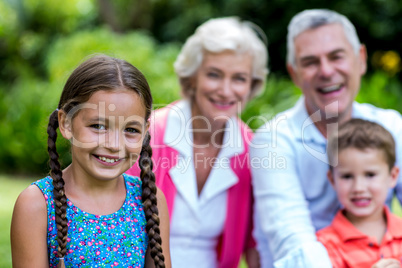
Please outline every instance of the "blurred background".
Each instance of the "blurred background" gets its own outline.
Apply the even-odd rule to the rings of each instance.
[[[49,115],[56,107],[64,84],[71,71],[90,54],[103,53],[129,61],[144,73],[151,87],[156,105],[163,105],[179,98],[179,86],[172,66],[182,44],[194,31],[196,27],[210,18],[224,16],[236,16],[259,25],[268,38],[269,66],[270,72],[265,90],[262,95],[250,102],[241,116],[254,130],[264,122],[252,116],[259,115],[269,118],[293,105],[300,95],[300,91],[290,81],[285,68],[287,25],[294,14],[307,8],[329,8],[346,15],[356,27],[362,43],[368,47],[368,72],[362,82],[362,86],[357,101],[372,103],[380,107],[402,111],[402,102],[401,64],[402,42],[397,42],[402,33],[402,1],[396,0],[210,0],[72,0],[65,1],[45,0],[0,0],[0,267],[11,267],[8,232],[12,207],[19,192],[33,181],[47,174],[47,138],[46,129]],[[65,166],[69,163],[69,144],[59,139],[58,149]]]
[[[363,82],[359,101],[370,102],[381,107],[402,110],[400,103],[402,95],[400,54],[402,50],[402,43],[396,41],[402,33],[402,2],[397,0],[331,0],[324,3],[320,0],[272,0],[268,1],[252,0],[72,0],[62,2],[51,0],[0,0],[0,172],[27,175],[35,174],[42,175],[47,173],[46,128],[48,115],[56,108],[60,93],[69,74],[83,59],[94,53],[103,53],[128,60],[142,71],[149,81],[156,104],[167,104],[179,97],[179,87],[172,65],[182,44],[198,25],[213,17],[234,15],[253,22],[260,26],[268,38],[269,66],[270,72],[265,93],[248,105],[242,116],[254,130],[263,120],[254,120],[251,116],[262,114],[268,118],[292,105],[301,93],[290,81],[285,68],[286,39],[287,25],[294,14],[306,8],[329,8],[346,15],[355,24],[362,43],[366,44],[369,56],[369,70]],[[60,142],[59,147],[63,162],[68,164],[68,143]]]

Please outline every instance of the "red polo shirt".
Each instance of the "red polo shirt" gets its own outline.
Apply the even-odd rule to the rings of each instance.
[[[375,238],[368,236],[360,231],[343,215],[342,211],[338,211],[331,225],[317,232],[317,238],[326,248],[334,268],[351,267],[355,268],[364,267],[370,267],[382,258],[394,258],[402,261],[402,219],[391,213],[387,207],[384,207],[385,214],[387,221],[387,230],[380,244],[377,243]]]

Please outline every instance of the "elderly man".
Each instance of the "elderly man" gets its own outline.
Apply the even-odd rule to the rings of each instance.
[[[326,250],[316,239],[315,231],[329,225],[340,206],[335,193],[327,179],[328,163],[326,155],[327,133],[337,130],[338,125],[352,118],[362,118],[380,123],[392,133],[397,142],[397,153],[401,152],[402,122],[402,116],[397,111],[380,109],[368,104],[360,104],[354,101],[359,91],[361,78],[366,72],[367,56],[365,46],[361,44],[352,23],[344,16],[331,10],[304,10],[295,16],[289,24],[287,42],[287,69],[293,81],[302,91],[303,95],[292,108],[280,114],[259,129],[250,147],[254,192],[257,211],[257,230],[256,235],[264,267],[331,267]],[[390,205],[394,193],[402,201],[402,181],[400,177],[398,184],[389,194],[386,204]],[[397,165],[401,166],[401,158],[398,153]]]

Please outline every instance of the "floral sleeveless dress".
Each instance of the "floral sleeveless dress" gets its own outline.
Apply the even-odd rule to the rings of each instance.
[[[144,267],[146,250],[148,243],[148,238],[145,227],[146,223],[145,215],[141,198],[142,190],[141,186],[142,184],[139,178],[123,174],[127,191],[125,201],[122,207],[114,213],[109,215],[95,215],[84,212],[77,207],[67,199],[68,205],[67,211],[68,227],[67,252],[64,258],[66,267],[126,267],[135,268]],[[48,177],[32,183],[40,188],[47,203],[48,227],[47,238],[49,262],[50,267],[56,267],[58,263],[57,252],[57,236],[55,220],[55,215],[52,178]]]

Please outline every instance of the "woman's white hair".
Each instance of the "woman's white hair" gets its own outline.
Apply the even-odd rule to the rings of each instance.
[[[325,9],[312,9],[303,11],[295,15],[290,22],[288,27],[287,44],[287,63],[292,65],[296,69],[295,49],[294,40],[298,35],[307,30],[316,28],[325,25],[337,23],[342,26],[346,37],[352,46],[355,53],[358,55],[361,44],[357,35],[355,28],[351,22],[345,16],[333,11]]]
[[[241,21],[236,17],[228,17],[222,18],[210,19],[198,27],[193,35],[188,38],[182,48],[174,64],[175,71],[179,78],[182,89],[183,96],[191,96],[194,90],[190,81],[197,71],[203,60],[204,52],[217,53],[225,51],[232,51],[240,53],[250,53],[253,59],[252,70],[252,77],[253,81],[251,91],[250,98],[254,96],[262,90],[264,86],[268,72],[267,63],[268,59],[268,55],[266,47],[263,41],[258,37],[257,32],[262,38],[266,38],[265,35],[259,27],[252,23],[247,21]]]

